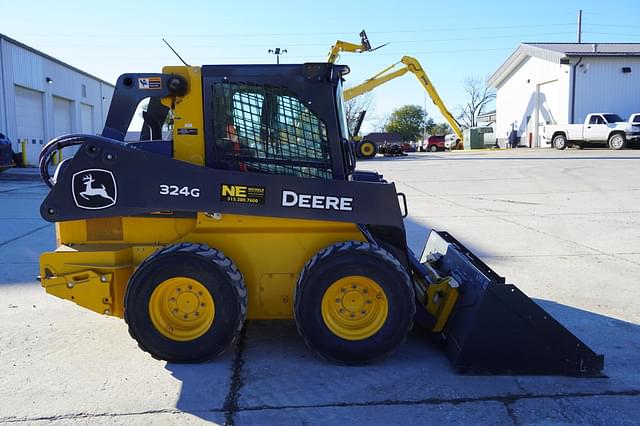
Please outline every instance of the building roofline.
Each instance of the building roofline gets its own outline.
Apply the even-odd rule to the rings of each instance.
[[[536,57],[559,63],[561,58],[563,58],[565,55],[558,52],[546,49],[527,43],[521,43],[507,59],[487,80],[487,85],[490,87],[496,88],[510,73],[528,57]]]
[[[487,80],[487,86],[496,88],[503,82],[513,70],[529,57],[534,57],[560,64],[563,59],[582,57],[636,57],[640,56],[640,52],[606,52],[601,51],[593,52],[586,52],[572,51],[568,49],[561,51],[545,48],[544,45],[572,45],[577,43],[532,42],[526,42],[520,44],[505,61]],[[597,45],[632,45],[637,46],[639,43],[594,43]],[[588,43],[582,43],[582,45],[591,45]]]
[[[87,72],[66,63],[41,51],[38,50],[23,43],[5,35],[5,34],[0,33],[0,40],[5,40],[10,43],[43,57],[53,62],[86,76],[98,81],[111,87],[115,89],[115,85],[106,81]]]

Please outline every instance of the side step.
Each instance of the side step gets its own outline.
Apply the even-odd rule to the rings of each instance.
[[[442,331],[446,353],[460,373],[475,374],[563,375],[601,377],[604,364],[604,355],[598,355],[514,285],[505,283],[505,279],[497,274],[463,245],[446,232],[432,231],[429,237],[420,260],[420,265],[435,258],[430,264],[443,276],[452,276],[459,284],[458,299]]]

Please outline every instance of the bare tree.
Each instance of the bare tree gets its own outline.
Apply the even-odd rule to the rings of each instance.
[[[352,134],[353,134],[359,115],[362,111],[366,111],[371,109],[373,105],[373,101],[374,97],[372,92],[369,92],[362,95],[353,98],[345,102],[345,113],[349,129]]]
[[[390,120],[390,114],[386,114],[382,116],[377,116],[373,117],[373,122],[372,126],[374,131],[377,132],[385,132]]]
[[[470,77],[465,80],[465,91],[467,95],[467,103],[464,105],[459,107],[460,112],[458,119],[464,127],[476,127],[478,123],[478,116],[485,112],[488,105],[495,99],[496,95],[494,91],[483,83],[479,78],[474,77]]]

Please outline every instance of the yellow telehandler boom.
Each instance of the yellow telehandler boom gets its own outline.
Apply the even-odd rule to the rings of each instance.
[[[387,45],[388,43],[372,48],[369,41],[365,30],[362,30],[359,34],[361,40],[359,44],[337,40],[330,50],[327,61],[329,63],[336,63],[339,57],[341,52],[360,53],[366,52],[370,52],[381,48]]]
[[[344,90],[343,95],[345,101],[349,100],[370,91],[387,82],[402,76],[408,72],[413,73],[420,82],[440,112],[447,121],[460,141],[462,141],[463,135],[458,122],[446,106],[418,60],[409,56],[403,56],[400,61],[389,66],[359,85]],[[399,64],[403,64],[400,68],[396,68]]]

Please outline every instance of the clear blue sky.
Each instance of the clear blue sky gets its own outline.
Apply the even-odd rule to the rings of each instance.
[[[161,41],[164,36],[190,64],[247,63],[275,62],[275,57],[267,53],[267,49],[278,47],[289,50],[281,62],[323,61],[335,39],[357,42],[359,31],[365,28],[373,45],[389,42],[389,46],[370,54],[344,54],[339,61],[351,67],[348,84],[357,84],[406,54],[418,58],[453,114],[464,101],[464,79],[472,76],[484,79],[494,71],[522,41],[574,42],[576,38],[578,8],[583,10],[583,42],[640,42],[640,1],[556,1],[541,0],[534,2],[504,1],[360,1],[187,1],[127,1],[113,0],[109,2],[0,0],[0,32],[113,83],[119,74],[126,72],[158,72],[163,65],[177,64],[177,60]],[[404,104],[424,105],[425,97],[421,86],[408,74],[375,90],[374,109],[369,114],[365,129],[370,129],[373,122]],[[434,106],[428,101],[427,110],[438,122],[443,120]]]

